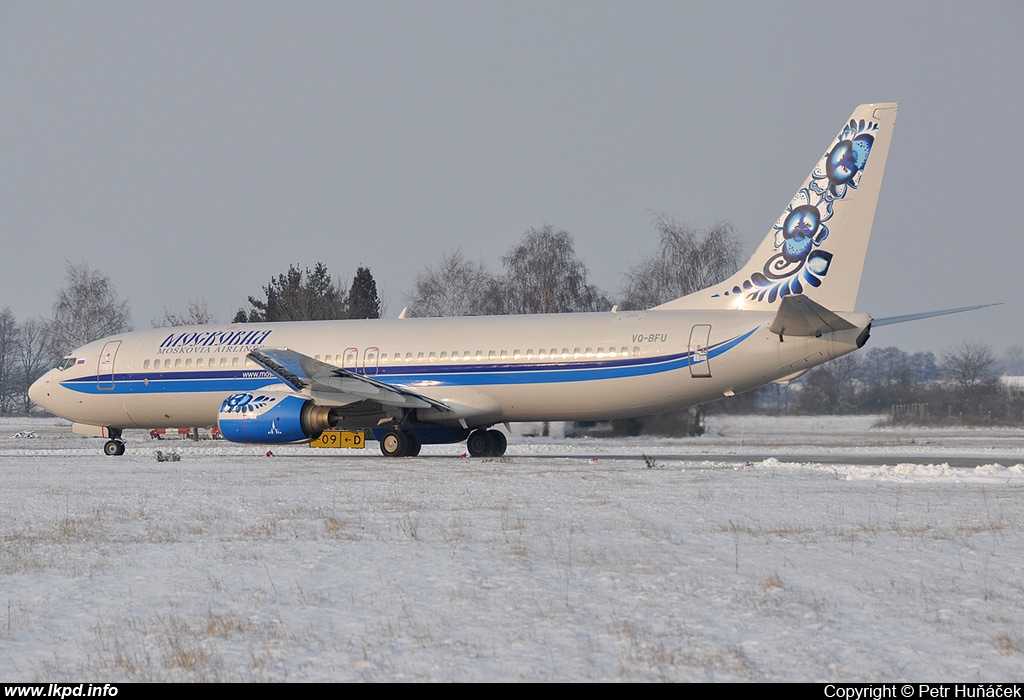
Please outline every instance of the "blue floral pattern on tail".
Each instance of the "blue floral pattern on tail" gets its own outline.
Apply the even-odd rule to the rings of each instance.
[[[834,255],[821,247],[829,235],[827,223],[832,217],[834,205],[845,197],[849,189],[856,189],[871,151],[878,126],[874,121],[851,120],[836,137],[836,143],[826,152],[812,172],[808,185],[800,189],[774,226],[776,252],[765,262],[761,271],[753,273],[741,284],[713,296],[745,295],[747,299],[772,303],[788,295],[803,293],[806,287],[819,287],[828,271]]]

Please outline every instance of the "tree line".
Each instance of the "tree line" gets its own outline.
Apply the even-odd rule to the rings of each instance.
[[[590,283],[587,265],[576,255],[574,237],[567,231],[547,225],[532,229],[501,258],[502,273],[491,272],[483,262],[473,262],[459,249],[445,253],[438,264],[425,267],[417,276],[412,290],[406,296],[408,312],[418,316],[449,316],[580,312],[610,310],[615,303],[610,295]],[[658,249],[625,271],[617,305],[624,310],[645,309],[688,294],[726,278],[738,268],[740,246],[736,232],[729,222],[721,221],[705,229],[681,223],[659,214],[654,220]]]
[[[931,352],[907,353],[895,347],[870,348],[865,351],[853,353],[816,368],[807,374],[800,383],[793,409],[801,413],[887,413],[892,421],[928,424],[981,424],[1024,425],[1024,387],[1000,381],[1001,376],[1020,377],[1023,369],[1020,360],[1024,352],[1020,346],[1012,346],[1001,359],[983,342],[965,341],[948,348],[937,357]]]

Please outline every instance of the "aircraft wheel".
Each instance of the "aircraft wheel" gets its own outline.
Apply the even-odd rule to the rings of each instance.
[[[490,431],[484,430],[476,430],[471,434],[467,440],[467,448],[470,455],[474,457],[484,457],[491,456],[491,450],[493,449],[494,443]]]
[[[494,430],[487,431],[492,443],[492,447],[489,456],[496,457],[504,456],[507,446],[507,437],[500,431]]]
[[[406,431],[405,434],[409,442],[409,447],[406,456],[417,456],[420,452],[422,446],[422,442],[419,435],[416,431]]]
[[[391,429],[385,433],[380,442],[380,447],[383,454],[389,457],[398,457],[405,456],[409,453],[410,443],[409,439],[405,433],[397,429]]]
[[[119,456],[123,455],[125,451],[125,447],[123,442],[115,440],[108,440],[105,444],[103,449],[105,454],[109,456]]]

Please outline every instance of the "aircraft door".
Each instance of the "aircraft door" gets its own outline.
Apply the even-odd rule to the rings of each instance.
[[[690,360],[689,365],[692,378],[708,378],[712,377],[708,351],[710,343],[711,324],[697,324],[692,327],[689,344]]]
[[[364,373],[371,376],[377,374],[378,366],[378,359],[379,355],[378,348],[374,347],[364,349],[363,361]]]
[[[114,390],[114,361],[121,342],[119,341],[109,341],[103,347],[100,354],[97,373],[97,389],[102,390]]]

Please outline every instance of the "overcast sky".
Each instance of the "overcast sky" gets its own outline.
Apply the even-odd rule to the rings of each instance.
[[[371,267],[391,316],[398,315],[418,271],[455,247],[498,272],[501,255],[530,228],[548,224],[570,231],[596,285],[616,297],[625,268],[654,250],[653,212],[702,226],[729,218],[752,253],[857,103],[895,100],[902,103],[857,306],[877,317],[997,301],[1001,308],[876,330],[872,344],[938,352],[964,339],[988,341],[997,352],[1023,342],[1020,269],[1024,244],[1016,206],[1021,200],[1024,3],[1007,2],[547,2],[527,2],[0,2],[0,224],[4,246],[0,298],[20,318],[49,314],[68,262],[84,261],[108,274],[131,305],[137,328],[201,298],[223,322],[290,262],[308,267],[321,260],[348,285],[359,263]]]

